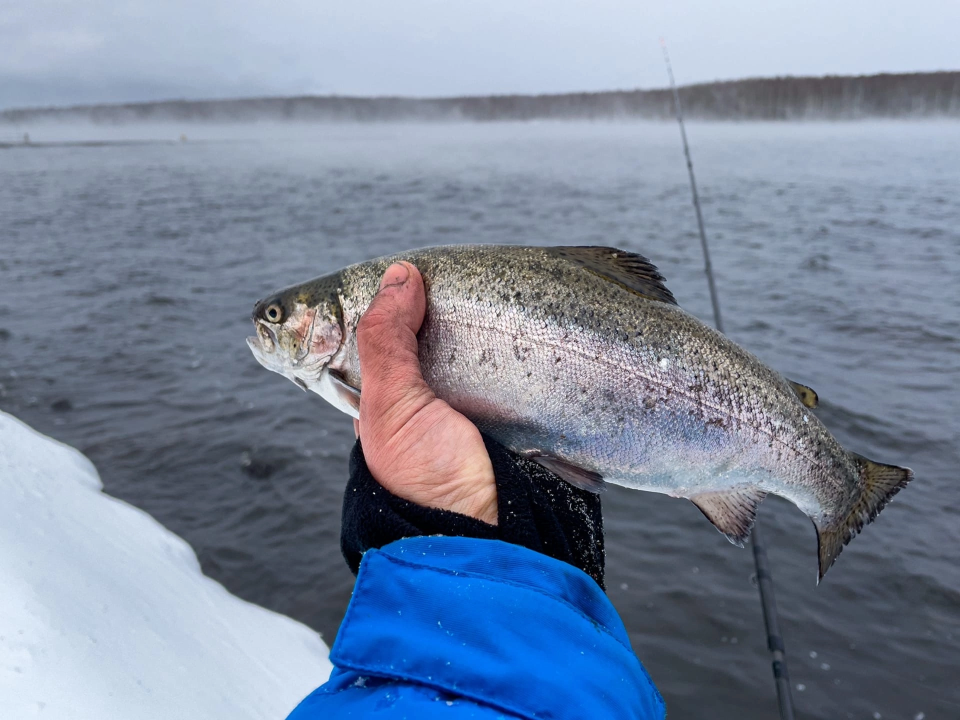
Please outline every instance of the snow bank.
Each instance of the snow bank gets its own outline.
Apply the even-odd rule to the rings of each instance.
[[[203,718],[282,718],[330,674],[327,649],[317,634],[301,624],[230,595],[221,585],[202,575],[193,549],[143,512],[101,493],[101,483],[94,467],[81,453],[39,434],[0,411],[0,718],[15,720],[35,717],[80,720]]]

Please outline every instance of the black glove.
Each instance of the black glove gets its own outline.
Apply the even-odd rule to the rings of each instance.
[[[364,552],[406,537],[425,535],[439,535],[497,539],[523,546],[569,563],[585,571],[603,588],[604,570],[604,544],[600,497],[574,487],[536,463],[520,458],[484,434],[483,439],[493,467],[498,495],[498,525],[494,526],[474,518],[454,512],[421,506],[391,494],[375,480],[367,467],[359,439],[351,452],[350,475],[345,494],[342,513],[341,550],[351,570],[356,575]]]

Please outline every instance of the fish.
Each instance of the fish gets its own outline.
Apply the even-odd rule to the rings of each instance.
[[[818,584],[842,550],[914,476],[910,469],[875,462],[843,448],[813,412],[819,398],[813,389],[786,379],[736,343],[679,307],[658,269],[643,255],[614,248],[587,246],[538,247],[459,245],[417,249],[360,263],[272,294],[257,303],[252,316],[256,334],[247,341],[257,361],[357,419],[362,386],[356,332],[360,319],[378,291],[380,277],[393,262],[408,261],[417,267],[423,278],[428,306],[417,339],[423,377],[433,392],[514,453],[537,462],[576,487],[600,493],[609,483],[691,500],[720,532],[741,548],[751,532],[760,503],[771,492],[790,501],[812,520],[818,537]]]

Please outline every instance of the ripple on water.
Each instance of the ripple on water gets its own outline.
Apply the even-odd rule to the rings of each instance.
[[[252,302],[278,287],[404,247],[455,242],[612,245],[639,251],[658,263],[684,307],[710,317],[695,220],[674,126],[589,124],[323,128],[306,136],[293,127],[259,142],[76,148],[6,155],[0,169],[0,216],[15,235],[0,259],[0,407],[91,455],[110,492],[143,508],[195,546],[205,570],[241,596],[306,621],[332,639],[353,586],[339,553],[339,515],[353,430],[349,419],[258,366],[244,345]],[[811,718],[956,717],[960,701],[960,525],[957,521],[960,409],[955,391],[960,345],[960,139],[951,128],[930,124],[889,126],[845,125],[690,126],[724,315],[737,340],[821,394],[820,417],[851,449],[914,466],[918,479],[844,553],[820,587],[816,587],[813,527],[795,507],[771,498],[761,508],[795,686],[798,715]],[[776,709],[750,551],[731,547],[689,502],[615,489],[604,497],[609,585],[633,642],[678,718],[769,718]]]

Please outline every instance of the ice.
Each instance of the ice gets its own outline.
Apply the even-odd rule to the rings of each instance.
[[[83,720],[199,718],[282,718],[329,675],[328,650],[318,635],[304,625],[232,596],[221,585],[202,575],[193,549],[143,512],[102,493],[100,479],[93,465],[79,452],[39,434],[11,416],[0,411],[0,706],[3,717]]]

